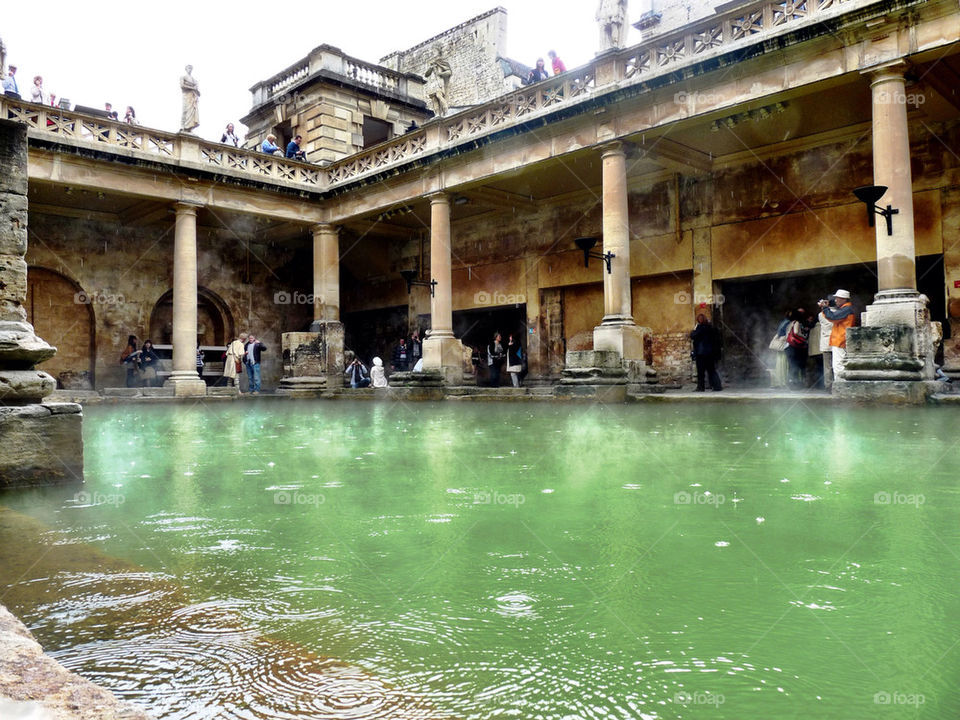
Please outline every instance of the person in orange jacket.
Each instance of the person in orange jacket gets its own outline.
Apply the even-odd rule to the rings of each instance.
[[[839,288],[834,295],[835,301],[835,307],[830,308],[827,300],[820,300],[818,304],[826,318],[833,323],[830,339],[834,379],[842,379],[842,374],[846,359],[846,337],[847,329],[856,325],[857,319],[854,307],[850,299],[850,292]]]

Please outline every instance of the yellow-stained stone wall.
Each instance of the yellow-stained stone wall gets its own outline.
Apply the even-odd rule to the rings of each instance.
[[[125,386],[125,368],[118,361],[129,334],[135,334],[141,342],[149,336],[152,310],[163,295],[172,288],[173,216],[171,212],[169,225],[157,224],[141,227],[119,227],[106,221],[84,220],[30,212],[31,240],[26,257],[28,265],[45,268],[69,279],[91,302],[88,306],[65,296],[61,298],[63,320],[51,345],[81,345],[64,351],[64,357],[77,357],[78,371],[87,370],[89,336],[79,332],[84,315],[92,309],[95,325],[95,379],[97,388]],[[312,290],[308,242],[265,243],[233,230],[216,231],[204,227],[198,228],[198,285],[221,299],[233,321],[233,332],[255,332],[267,346],[262,368],[265,388],[273,388],[282,376],[280,336],[284,331],[305,329],[312,317],[312,307],[302,302]]]

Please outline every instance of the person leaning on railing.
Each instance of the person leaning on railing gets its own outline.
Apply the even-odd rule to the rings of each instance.
[[[266,154],[274,155],[281,151],[280,147],[276,145],[277,137],[273,134],[268,134],[265,140],[261,144],[261,151]]]

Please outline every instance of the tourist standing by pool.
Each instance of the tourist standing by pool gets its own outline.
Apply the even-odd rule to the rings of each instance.
[[[259,395],[261,388],[261,352],[267,349],[265,345],[258,341],[255,335],[250,334],[247,342],[244,348],[244,356],[249,378],[249,390],[252,395]]]
[[[771,342],[770,349],[774,351],[775,355],[775,363],[771,381],[771,387],[784,387],[788,384],[789,363],[786,354],[787,343],[786,338],[789,327],[792,321],[792,310],[787,310],[784,315],[777,328],[774,338]]]
[[[247,336],[243,334],[230,342],[224,355],[224,370],[223,375],[226,380],[228,385],[233,385],[239,389],[240,384],[239,377],[242,371],[242,360],[244,356],[244,342]]]
[[[830,340],[834,380],[841,380],[846,358],[846,337],[847,329],[855,325],[857,319],[849,291],[839,288],[834,295],[836,308],[829,308],[827,301],[822,300],[818,303],[825,317],[833,323]]]
[[[412,363],[415,366],[417,362],[422,358],[422,343],[420,338],[418,329],[414,329],[409,344]]]
[[[519,340],[511,333],[508,337],[506,366],[508,374],[510,373],[513,387],[520,387],[520,374],[523,369],[523,352]]]
[[[788,328],[787,337],[787,347],[785,351],[789,363],[788,378],[788,385],[804,388],[807,380],[805,371],[808,355],[808,347],[809,329],[812,322],[812,318],[809,323],[807,313],[804,308],[798,308],[792,315],[792,321]]]
[[[408,347],[404,338],[400,338],[398,344],[394,350],[392,360],[393,371],[407,371],[409,366],[410,352]]]
[[[719,334],[703,313],[697,315],[697,325],[690,335],[693,345],[693,354],[696,366],[697,378],[697,384],[696,391],[701,392],[705,391],[705,376],[709,377],[710,384],[713,391],[718,391],[722,390],[721,380],[716,370],[716,363],[720,356],[721,346]]]
[[[499,387],[501,370],[505,360],[506,354],[502,344],[502,335],[498,332],[495,333],[492,341],[487,347],[487,361],[489,372],[489,383],[491,387]]]
[[[137,343],[135,335],[129,335],[127,345],[120,357],[120,362],[126,364],[126,387],[130,388],[139,386],[139,354],[137,351]]]

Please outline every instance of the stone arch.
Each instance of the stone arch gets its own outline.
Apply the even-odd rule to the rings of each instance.
[[[210,345],[223,346],[234,337],[235,329],[234,320],[228,306],[220,296],[205,287],[198,287],[198,345]],[[172,344],[172,320],[173,290],[168,290],[158,300],[151,312],[148,337],[156,344],[165,345]]]
[[[96,321],[94,307],[97,298],[90,298],[76,281],[57,271],[40,266],[29,266],[27,273],[27,292],[25,306],[28,322],[32,324],[38,336],[57,348],[57,354],[38,367],[57,379],[58,387],[73,389],[92,389],[95,385],[96,339]]]

